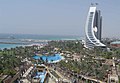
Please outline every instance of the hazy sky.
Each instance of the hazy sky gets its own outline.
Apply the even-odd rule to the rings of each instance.
[[[84,29],[86,18],[90,4],[92,3],[90,2],[97,3],[95,2],[99,3],[98,8],[101,10],[103,18],[103,28],[102,30],[103,36],[120,36],[120,0],[0,0],[0,33],[11,33],[30,34],[39,34],[62,35],[76,35],[83,36],[84,34]]]

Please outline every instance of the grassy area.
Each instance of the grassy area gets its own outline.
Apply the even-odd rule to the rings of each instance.
[[[0,55],[2,55],[2,52],[0,52]]]

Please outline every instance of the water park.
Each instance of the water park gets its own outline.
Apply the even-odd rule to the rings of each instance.
[[[42,65],[38,65],[32,66],[24,73],[22,77],[21,82],[26,83],[32,83],[30,82],[35,83],[43,83],[47,80],[44,79],[47,79],[48,75],[48,72],[45,65],[41,64]]]
[[[34,54],[33,59],[37,60],[41,60],[48,63],[55,63],[60,61],[64,59],[64,57],[59,54],[56,54],[52,55],[41,55],[43,56],[35,55]]]

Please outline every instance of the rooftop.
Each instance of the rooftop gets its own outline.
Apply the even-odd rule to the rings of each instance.
[[[120,44],[120,41],[114,41],[112,42],[110,43],[112,44]]]

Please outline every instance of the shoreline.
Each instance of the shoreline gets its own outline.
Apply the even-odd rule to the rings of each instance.
[[[27,43],[23,43],[21,42],[22,43],[13,42],[0,42],[0,44],[21,44],[25,45]]]
[[[41,44],[46,44],[51,41],[75,41],[78,39],[70,39],[66,38],[66,39],[52,40],[44,40],[30,39],[18,39],[18,41],[8,41],[10,40],[4,41],[0,41],[0,49],[8,48],[8,49],[22,46],[27,46],[36,45],[40,44],[38,45],[41,46]],[[79,38],[79,40],[80,40],[80,39]]]

